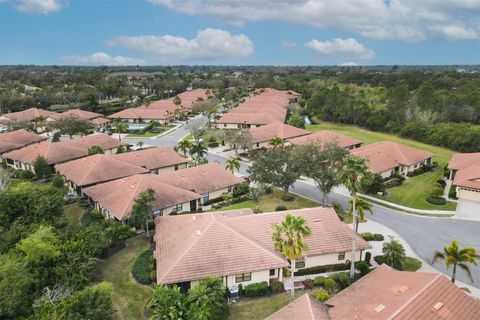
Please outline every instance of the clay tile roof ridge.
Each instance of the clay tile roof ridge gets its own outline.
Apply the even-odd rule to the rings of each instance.
[[[95,164],[91,165],[87,172],[85,172],[82,179],[81,180],[80,185],[83,185],[84,180],[87,178],[95,167],[98,162],[101,161],[102,156],[100,154],[96,154]],[[86,162],[88,157],[87,158],[83,158]]]
[[[137,185],[132,193],[130,199],[126,202],[129,203],[134,199],[134,198],[138,189],[143,181],[144,181],[145,175],[138,175],[140,180],[139,181]],[[121,215],[122,216],[126,215],[127,214],[128,206],[125,206]]]

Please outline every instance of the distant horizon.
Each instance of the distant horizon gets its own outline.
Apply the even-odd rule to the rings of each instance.
[[[227,64],[223,65],[207,64],[180,64],[162,65],[158,64],[146,65],[117,65],[113,66],[109,65],[84,65],[52,64],[0,64],[0,68],[7,67],[62,67],[85,68],[92,68],[90,67],[99,68],[149,68],[156,67],[160,68],[171,67],[235,67],[243,68],[247,67],[276,67],[280,68],[297,67],[313,67],[326,68],[330,67],[347,68],[381,67],[433,67],[480,67],[480,62],[475,64],[394,64],[362,65],[264,65],[260,64],[256,65],[237,65],[233,64],[229,65]]]

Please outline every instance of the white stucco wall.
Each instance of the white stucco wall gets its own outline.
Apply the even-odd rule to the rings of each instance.
[[[351,251],[347,251],[346,253],[345,251],[345,258],[341,260],[338,259],[338,253],[336,253],[314,256],[307,256],[305,259],[305,268],[309,268],[318,266],[322,266],[336,264],[345,263],[348,259],[350,262],[351,258],[351,254],[352,255]],[[355,261],[359,261],[360,259],[360,250],[355,251]]]

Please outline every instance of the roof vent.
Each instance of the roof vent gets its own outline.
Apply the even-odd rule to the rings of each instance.
[[[134,185],[130,185],[130,188],[133,189],[136,187]]]
[[[408,289],[408,287],[406,286],[401,286],[397,287],[394,289],[394,293],[397,295],[399,295],[407,291]]]
[[[436,303],[433,307],[434,312],[435,311],[439,311],[443,306],[444,304],[441,302]]]
[[[200,236],[201,235],[201,231],[199,230],[196,231],[197,236]]]
[[[320,222],[323,220],[320,218],[316,218],[318,219],[313,219],[313,222]]]
[[[381,304],[377,306],[374,310],[374,311],[378,313],[384,310],[385,309],[385,305]]]

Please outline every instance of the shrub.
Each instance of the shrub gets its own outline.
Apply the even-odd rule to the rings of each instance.
[[[323,286],[325,281],[328,278],[323,276],[317,276],[319,277],[315,277],[314,282],[314,286]]]
[[[153,254],[151,250],[147,250],[143,251],[138,257],[135,262],[132,269],[132,274],[133,276],[139,283],[147,285],[151,283],[152,282],[150,274],[152,268],[151,267],[150,258]]]
[[[253,209],[253,212],[256,214],[262,213],[264,212],[260,209]]]
[[[427,197],[426,201],[432,204],[439,205],[445,205],[447,202],[447,200],[441,197],[430,196],[428,197]]]
[[[264,281],[264,282],[255,283],[245,286],[244,291],[245,296],[250,297],[266,296],[269,292],[268,283]]]
[[[444,192],[444,189],[439,186],[438,186],[434,188],[431,194],[431,196],[436,197],[442,197]]]
[[[286,211],[287,209],[287,207],[283,205],[278,205],[277,207],[276,205],[275,211]]]
[[[331,278],[326,278],[324,282],[324,287],[328,292],[333,293],[335,290],[337,286],[336,282],[335,280]]]
[[[295,200],[295,198],[292,194],[288,193],[286,193],[281,196],[281,200],[285,201],[286,202],[290,202]]]
[[[305,289],[313,289],[314,287],[314,280],[310,279],[304,279],[306,280],[302,281],[303,285],[304,285]]]
[[[363,277],[365,275],[370,271],[368,263],[364,261],[358,261],[355,265],[355,266],[358,271],[360,271],[360,273]]]
[[[247,194],[249,192],[250,188],[248,184],[248,183],[243,182],[236,186],[233,193],[235,197],[236,197]]]
[[[290,268],[283,268],[283,277],[289,277],[291,276],[291,272]],[[295,275],[297,275],[296,273]]]
[[[364,240],[369,241],[382,241],[384,240],[384,236],[381,234],[376,234],[378,233],[373,234],[369,232],[364,232],[359,234]]]
[[[328,291],[324,290],[317,290],[319,291],[315,291],[313,295],[314,295],[315,299],[323,303],[330,299],[330,295]]]
[[[455,186],[452,186],[449,191],[449,198],[456,199],[457,199],[456,188]]]
[[[208,147],[212,148],[220,146],[219,145],[219,143],[215,141],[216,142],[210,142],[208,143]]]
[[[393,178],[385,182],[385,188],[390,188],[400,186],[402,183],[400,179],[398,178]]]
[[[18,179],[27,179],[25,180],[31,179],[36,176],[32,173],[33,172],[27,170],[19,169],[20,170],[16,170],[14,174],[14,177]]]
[[[445,188],[446,184],[445,180],[441,179],[437,180],[437,183],[440,187]]]
[[[284,288],[283,283],[279,281],[275,282],[273,282],[271,286],[271,292],[274,293],[280,293],[285,291]]]
[[[54,175],[52,179],[52,185],[59,189],[63,189],[64,185],[64,182],[62,177],[61,177],[58,173]]]
[[[350,267],[350,263],[343,263],[339,264],[320,266],[316,266],[314,267],[301,269],[295,272],[295,275],[298,276],[313,274],[325,273],[326,272],[339,271],[348,270]]]
[[[351,284],[351,280],[348,272],[340,272],[331,276],[331,278],[335,280],[338,285],[339,285],[340,289],[343,289],[347,287]]]
[[[370,265],[371,257],[371,252],[366,252],[364,261],[368,264]]]

